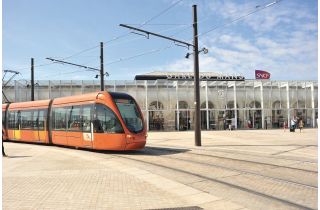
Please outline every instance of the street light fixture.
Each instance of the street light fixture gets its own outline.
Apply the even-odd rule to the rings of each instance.
[[[104,76],[106,76],[106,77],[110,75],[106,72],[105,74],[104,72]],[[99,78],[100,75],[96,75],[95,77],[96,79]]]
[[[209,52],[207,48],[203,47],[200,51],[197,52],[199,53],[204,52],[202,53],[207,54]],[[185,57],[186,59],[190,58],[188,57],[194,53],[187,53]]]

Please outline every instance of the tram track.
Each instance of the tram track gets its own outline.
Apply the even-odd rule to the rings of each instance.
[[[249,175],[247,171],[236,170],[230,167],[208,164],[183,157],[183,155],[197,156],[202,157],[202,154],[193,154],[191,150],[185,149],[159,148],[147,147],[143,150],[137,151],[117,152],[89,151],[90,155],[105,159],[115,158],[114,161],[120,160],[120,162],[155,173],[197,189],[221,197],[220,192],[232,191],[233,196],[229,195],[228,199],[232,200],[234,196],[238,196],[234,191],[240,192],[246,195],[246,199],[260,198],[255,202],[263,202],[258,205],[266,205],[270,210],[269,204],[276,208],[278,204],[286,209],[316,209],[315,202],[313,197],[317,192],[317,187],[313,186],[308,186],[303,184],[275,178],[273,179],[250,173]],[[273,189],[265,190],[257,185],[250,183],[250,181],[266,186],[271,183]],[[215,171],[223,171],[215,177]],[[190,182],[191,179],[196,179],[200,182]],[[64,150],[70,148],[59,147],[55,147]],[[243,161],[247,163],[252,163],[252,161]],[[262,209],[257,207],[253,207],[253,209]],[[210,157],[207,153],[204,157]],[[260,163],[254,161],[255,165]],[[287,194],[282,191],[284,188]],[[297,192],[302,198],[297,196]],[[218,185],[218,188],[212,187]],[[246,202],[241,204],[245,206]],[[233,158],[232,160],[240,160]],[[235,202],[239,202],[238,198]]]
[[[312,185],[299,182],[292,181],[280,178],[278,178],[261,174],[262,173],[257,173],[246,170],[242,170],[228,167],[216,164],[210,163],[206,163],[186,158],[182,158],[169,156],[166,156],[164,157],[173,160],[177,160],[186,162],[190,163],[191,162],[195,164],[199,164],[205,166],[211,167],[215,167],[231,171],[236,172],[243,174],[248,174],[262,177],[268,179],[280,181],[285,182],[296,185],[305,186],[303,187],[308,187],[316,189],[319,187]],[[146,153],[147,154],[153,154],[152,152]],[[251,163],[250,161],[246,161],[246,162],[250,162]],[[189,152],[188,154],[190,154]],[[194,155],[193,153],[192,155]]]
[[[289,166],[274,164],[270,163],[260,162],[249,160],[233,158],[229,157],[225,157],[217,155],[207,154],[193,153],[195,152],[188,151],[187,154],[189,154],[197,156],[202,156],[212,158],[224,159],[229,160],[243,162],[262,165],[273,167],[276,168],[284,168],[289,169],[306,172],[317,174],[318,174],[318,171],[305,169],[297,168]],[[167,149],[162,147],[146,147],[147,151],[149,149],[154,150],[163,151],[167,151],[163,153],[171,154],[169,153],[172,153],[179,152],[179,149],[173,149],[171,148]],[[305,161],[298,161],[299,162],[303,163]],[[291,161],[297,161],[296,159]]]
[[[305,163],[315,164],[319,163],[317,161],[309,160],[306,159],[302,160],[301,161],[301,157],[298,161],[296,158],[288,158],[288,157],[272,155],[272,156],[269,155],[257,154],[253,152],[247,153],[249,152],[242,152],[237,150],[231,149],[227,149],[227,151],[226,152],[226,148],[214,149],[212,147],[218,147],[216,146],[212,146],[209,150],[207,147],[203,146],[203,148],[199,149],[195,147],[183,147],[182,149],[188,149],[190,150],[204,152],[202,151],[210,152],[229,153],[249,156],[253,156],[261,158],[261,157],[276,160],[282,160],[297,161]],[[172,149],[180,149],[182,148],[180,147],[171,146],[169,148],[168,145],[162,144],[157,144],[157,147],[163,148],[164,147]],[[290,144],[288,145],[280,145],[283,146],[298,146],[296,147],[302,146],[306,146],[304,145],[294,145]],[[317,145],[306,145],[309,147],[317,147]],[[228,145],[231,146],[235,146],[233,145]],[[260,145],[256,145],[254,146],[258,146]]]
[[[227,181],[216,177],[211,177],[201,174],[197,173],[193,171],[176,167],[157,161],[142,160],[136,156],[132,156],[120,154],[112,154],[120,159],[129,160],[134,162],[142,164],[144,170],[149,170],[144,165],[148,165],[154,167],[158,167],[163,169],[177,172],[184,175],[196,177],[202,179],[203,181],[207,181],[221,184],[227,187],[235,189],[240,190],[253,195],[258,196],[274,201],[276,201],[284,205],[287,205],[299,209],[317,209],[312,206],[305,205],[297,202],[293,200],[282,198],[282,195],[271,194],[260,192],[249,187],[243,186],[233,183]],[[284,182],[283,180],[277,180],[275,181],[293,185],[293,183]],[[297,187],[303,188],[310,187],[310,186],[300,185]],[[177,177],[169,177],[172,179],[177,179]],[[311,187],[313,190],[317,189],[315,187]],[[161,156],[162,158],[165,156]],[[199,189],[203,191],[205,190]],[[180,161],[182,160],[177,160]],[[237,174],[240,175],[242,174]]]
[[[253,173],[249,171],[236,169],[230,167],[201,162],[202,159],[197,159],[197,156],[203,157],[203,154],[193,154],[192,150],[186,149],[159,148],[147,147],[144,151],[139,151],[128,154],[120,154],[121,158],[134,161],[137,163],[145,164],[145,166],[156,167],[172,171],[168,173],[170,178],[180,182],[180,179],[172,175],[173,171],[181,173],[181,177],[187,176],[194,177],[193,179],[198,181],[190,182],[188,183],[188,178],[183,182],[188,185],[199,189],[205,192],[209,192],[214,188],[203,188],[202,185],[207,185],[206,183],[213,186],[220,185],[219,188],[226,188],[248,193],[252,196],[260,196],[261,198],[268,199],[299,209],[315,209],[313,203],[301,201],[300,197],[308,196],[303,194],[297,197],[295,192],[304,191],[310,196],[316,195],[317,189],[317,184],[308,184],[276,177],[272,177],[261,174]],[[318,172],[307,170],[302,170],[292,167],[283,166],[275,164],[267,164],[261,163],[262,165],[271,167],[274,169],[287,169],[292,170],[291,173],[302,172],[312,174],[316,176]],[[221,170],[234,172],[234,174],[217,177],[211,177],[217,169]],[[259,182],[261,186],[265,186],[271,183],[273,189],[271,193],[258,186],[250,185],[251,180],[257,183]],[[240,161],[247,163],[252,163],[259,165],[261,162],[241,160],[233,158],[227,160]],[[169,176],[165,173],[157,170],[150,170],[154,173],[156,171],[165,176]],[[287,189],[288,194],[283,194],[282,189]],[[206,154],[204,157],[212,157]],[[240,180],[240,182],[232,181],[233,180]],[[288,177],[290,177],[290,173],[288,173]],[[220,159],[224,157],[219,156]],[[175,163],[177,161],[180,163]]]

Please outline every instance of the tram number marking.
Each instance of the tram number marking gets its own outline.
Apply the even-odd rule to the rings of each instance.
[[[83,133],[83,140],[85,141],[89,141],[93,140],[93,135],[92,137],[91,133]]]

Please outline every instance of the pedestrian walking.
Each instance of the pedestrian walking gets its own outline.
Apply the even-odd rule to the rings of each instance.
[[[299,122],[299,126],[300,132],[300,134],[302,130],[304,126],[304,124],[302,118]]]
[[[286,131],[287,127],[287,123],[288,122],[284,121],[283,125],[284,133]]]

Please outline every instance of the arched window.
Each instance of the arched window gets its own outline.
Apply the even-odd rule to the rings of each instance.
[[[164,108],[163,104],[161,104],[163,103],[158,101],[154,101],[150,103],[149,106],[149,110],[163,110]]]
[[[214,104],[210,101],[208,101],[208,109],[214,109]],[[200,107],[202,109],[206,109],[206,102],[203,102]]]
[[[164,107],[162,103],[158,101],[154,101],[150,103],[149,108],[149,130],[163,130],[164,128],[164,120],[163,111]]]
[[[229,101],[227,104],[227,108],[229,109],[233,109],[234,107],[234,101]],[[236,105],[237,109],[239,107],[237,103]]]
[[[274,103],[273,101],[272,108],[275,109],[280,109],[280,101],[275,101]]]
[[[189,106],[187,102],[185,101],[179,101],[179,109],[189,109]]]
[[[261,108],[261,103],[257,101],[252,101],[249,105],[250,108]]]

